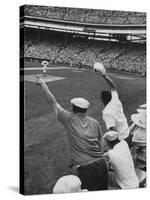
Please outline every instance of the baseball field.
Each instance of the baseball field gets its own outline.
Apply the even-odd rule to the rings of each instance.
[[[25,194],[39,194],[52,193],[52,188],[59,177],[68,174],[73,174],[76,172],[68,168],[67,157],[67,135],[62,125],[58,122],[52,109],[45,100],[41,89],[36,84],[34,74],[40,75],[45,81],[58,102],[63,107],[69,111],[71,110],[70,100],[75,97],[82,97],[86,99],[91,103],[87,114],[97,119],[102,127],[102,129],[105,133],[105,127],[101,117],[103,108],[100,97],[101,91],[109,88],[100,75],[100,74],[93,71],[80,70],[66,66],[62,67],[57,66],[53,67],[49,67],[47,73],[48,75],[44,78],[42,74],[41,65],[38,63],[25,62],[24,79],[25,79],[24,88],[25,93],[24,100],[25,98],[24,142],[25,181]],[[123,105],[125,114],[129,123],[131,114],[135,113],[138,105],[146,103],[146,78],[135,75],[115,72],[107,72],[116,83],[120,99]]]

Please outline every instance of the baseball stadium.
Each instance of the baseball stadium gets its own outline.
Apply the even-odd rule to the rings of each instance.
[[[53,192],[53,188],[57,180],[62,176],[71,174],[76,175],[76,169],[68,167],[68,140],[66,130],[58,120],[51,106],[45,101],[42,91],[36,84],[37,81],[35,75],[38,75],[47,85],[59,104],[69,112],[73,111],[70,102],[74,97],[81,97],[87,99],[90,103],[88,114],[99,122],[103,133],[107,132],[102,116],[102,111],[105,107],[101,101],[101,91],[110,89],[99,73],[93,70],[94,63],[98,62],[102,63],[111,79],[115,82],[119,96],[121,102],[129,125],[131,122],[131,115],[137,112],[137,108],[141,105],[146,103],[146,13],[142,12],[106,10],[77,8],[55,7],[26,5],[20,7],[20,98],[20,102],[24,107],[22,122],[25,125],[21,127],[21,161],[23,165],[20,172],[22,177],[22,192],[27,195],[38,194],[48,194]],[[47,61],[46,75],[43,75],[42,61]]]

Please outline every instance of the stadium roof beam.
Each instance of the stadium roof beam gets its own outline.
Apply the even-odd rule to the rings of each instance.
[[[102,24],[98,23],[99,24],[93,23],[88,23],[80,22],[72,21],[53,19],[41,17],[33,16],[29,16],[25,15],[25,16],[20,18],[20,23],[24,22],[24,20],[41,21],[41,22],[44,21],[49,23],[62,24],[74,25],[78,25],[84,27],[82,26],[87,27],[93,26],[91,27],[106,26],[112,26],[119,27],[117,26],[121,27],[119,26],[126,27],[131,27],[129,26],[135,27],[139,26],[140,27],[146,27],[146,24],[110,24],[100,23]]]
[[[42,18],[27,16],[25,16],[23,21],[21,18],[20,28],[21,27],[29,27],[48,30],[53,30],[66,32],[67,31],[75,31],[80,32],[85,34],[86,33],[91,34],[98,33],[125,34],[146,34],[146,25],[119,25],[113,24],[115,25],[105,24],[91,24],[75,22],[62,21],[58,20],[54,20]]]

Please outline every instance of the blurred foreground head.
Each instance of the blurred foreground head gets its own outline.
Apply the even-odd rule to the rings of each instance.
[[[55,194],[66,193],[70,193],[81,192],[81,182],[80,180],[77,176],[73,175],[67,175],[65,176],[64,176],[58,179],[58,180],[55,185],[53,189],[53,193]]]

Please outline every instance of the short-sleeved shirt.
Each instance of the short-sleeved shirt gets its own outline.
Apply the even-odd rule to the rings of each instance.
[[[57,111],[57,117],[59,121],[63,124],[68,135],[69,153],[69,157],[70,165],[80,165],[89,163],[102,157],[103,154],[101,149],[100,140],[102,136],[101,128],[97,120],[94,119],[84,114],[75,114],[67,111],[60,106]]]
[[[124,113],[122,104],[119,99],[118,94],[116,90],[112,90],[111,93],[112,97],[111,100],[106,106],[102,112],[103,114],[103,119],[105,122],[106,128],[108,129],[112,127],[114,127],[115,131],[119,132],[120,134],[119,139],[121,140],[127,138],[129,134],[129,129],[128,125],[127,120]]]
[[[119,185],[122,189],[127,189],[138,188],[139,184],[139,183],[135,170],[133,161],[128,145],[126,141],[122,140],[121,142],[115,145],[113,149],[108,151],[109,156],[109,160],[112,167],[116,175],[117,181]]]

